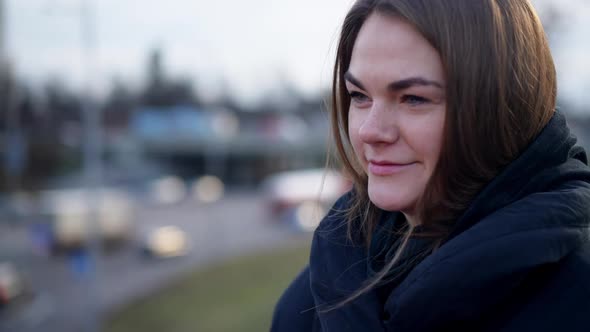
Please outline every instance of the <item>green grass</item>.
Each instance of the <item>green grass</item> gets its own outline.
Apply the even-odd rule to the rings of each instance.
[[[204,270],[197,271],[167,288],[112,315],[105,326],[105,332],[154,332],[235,331],[245,332],[250,331],[268,331],[274,306],[279,297],[292,280],[308,261],[309,251],[309,244],[305,243],[300,248],[284,250],[236,259]]]

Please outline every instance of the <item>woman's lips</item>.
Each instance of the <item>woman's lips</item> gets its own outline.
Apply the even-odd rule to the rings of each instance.
[[[400,164],[385,162],[369,161],[368,166],[368,171],[372,174],[379,176],[391,175],[405,170],[416,163]]]

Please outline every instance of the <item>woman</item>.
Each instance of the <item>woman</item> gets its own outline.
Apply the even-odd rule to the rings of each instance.
[[[309,264],[284,293],[275,310],[272,331],[590,331],[590,172],[584,150],[576,146],[561,114],[555,111],[556,77],[553,62],[541,24],[531,4],[525,0],[358,0],[345,18],[337,50],[333,88],[332,131],[342,164],[354,183],[354,189],[339,200],[315,231]]]

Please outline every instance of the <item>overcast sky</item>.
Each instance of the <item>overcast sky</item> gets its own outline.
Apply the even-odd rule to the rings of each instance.
[[[340,23],[353,0],[231,0],[222,1],[188,0],[93,0],[96,43],[96,84],[99,90],[109,84],[114,76],[129,84],[136,84],[143,79],[148,51],[157,47],[163,49],[166,68],[172,76],[182,76],[195,79],[202,93],[214,95],[226,86],[242,98],[252,99],[267,92],[281,79],[290,81],[304,92],[311,93],[328,85],[333,58],[333,51]],[[29,82],[44,82],[50,77],[61,77],[69,86],[78,87],[85,78],[82,59],[79,6],[80,0],[5,0],[7,9],[7,52],[11,57],[17,73]],[[558,67],[562,95],[579,104],[585,100],[590,90],[590,65],[588,61],[590,48],[590,8],[588,0],[560,0],[560,6],[567,15],[567,22],[576,27],[554,40],[554,53]]]

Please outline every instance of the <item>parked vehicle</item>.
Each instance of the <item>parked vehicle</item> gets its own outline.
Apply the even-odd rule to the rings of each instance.
[[[0,309],[14,302],[19,298],[25,295],[26,291],[26,284],[22,275],[18,271],[16,267],[12,263],[8,262],[0,262]]]
[[[189,245],[187,237],[184,231],[175,226],[162,226],[148,232],[144,238],[141,244],[143,252],[150,257],[155,258],[166,258],[177,257],[186,255],[189,249]]]
[[[272,220],[284,222],[306,231],[314,230],[333,203],[350,188],[350,184],[338,171],[321,169],[308,169],[306,170],[288,171],[275,174],[266,179],[262,185],[265,197]]]
[[[40,202],[39,207],[41,220],[49,225],[52,245],[57,248],[71,249],[83,246],[87,243],[91,235],[108,245],[126,242],[132,238],[135,220],[135,203],[131,196],[122,190],[114,189],[100,188],[91,190],[79,189],[68,189],[44,191],[39,196]],[[92,223],[93,219],[97,223]]]

